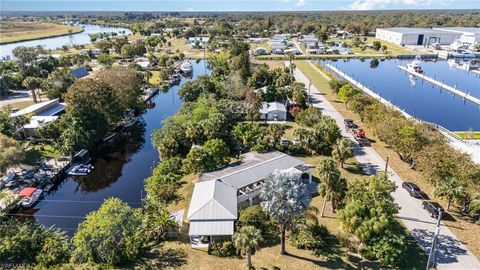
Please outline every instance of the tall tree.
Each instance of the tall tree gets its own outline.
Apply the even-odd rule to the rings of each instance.
[[[347,158],[353,157],[353,150],[351,141],[347,138],[342,138],[338,140],[337,140],[336,144],[333,147],[332,155],[334,160],[339,163],[340,163],[342,169],[344,166],[344,164]]]
[[[263,240],[260,230],[252,226],[244,226],[237,232],[233,236],[233,242],[237,249],[243,252],[245,252],[246,256],[248,270],[252,268],[252,264],[251,260],[252,252],[258,249],[259,245]]]
[[[276,170],[270,175],[266,179],[261,191],[260,197],[262,201],[261,204],[264,212],[274,220],[278,222],[281,235],[281,253],[282,255],[286,254],[285,245],[285,237],[286,231],[291,229],[294,226],[296,218],[304,212],[308,207],[311,197],[306,183],[301,178],[301,174],[293,172],[281,171]]]
[[[85,220],[79,224],[78,229],[73,238],[73,243],[75,247],[72,256],[73,261],[81,263],[91,262],[105,264],[112,266],[118,266],[136,260],[142,255],[145,250],[145,237],[142,231],[142,219],[138,209],[133,209],[117,198],[110,198],[104,202],[98,210],[88,214]]]
[[[465,197],[466,192],[464,183],[460,182],[456,177],[450,176],[445,176],[438,181],[434,191],[434,194],[439,197],[445,198],[447,201],[447,211],[451,210],[450,209],[451,201],[461,201],[463,197]]]
[[[327,200],[332,200],[332,209],[334,209],[334,194],[341,191],[335,189],[340,186],[337,184],[340,180],[340,172],[337,168],[334,160],[330,158],[326,158],[320,162],[317,168],[318,173],[320,182],[320,195],[324,196],[324,200],[321,213],[321,217],[323,217],[326,204]]]
[[[34,103],[37,103],[37,90],[40,89],[42,83],[42,79],[37,77],[26,77],[22,83],[22,86],[31,91],[32,98]]]

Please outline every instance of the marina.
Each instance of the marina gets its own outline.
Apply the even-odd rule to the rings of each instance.
[[[470,102],[435,85],[414,76],[409,76],[406,72],[399,70],[398,65],[405,66],[412,60],[362,60],[357,59],[353,60],[346,60],[318,62],[323,66],[329,66],[347,76],[356,82],[362,90],[369,89],[371,95],[377,99],[381,97],[384,103],[388,103],[400,109],[406,115],[441,126],[450,131],[464,131],[471,130],[476,131],[480,130],[480,108],[476,103]],[[449,68],[447,61],[436,60],[436,62],[430,61],[422,61],[422,68],[425,76],[442,79],[443,83],[469,92],[469,96],[480,98],[480,79],[475,73]]]

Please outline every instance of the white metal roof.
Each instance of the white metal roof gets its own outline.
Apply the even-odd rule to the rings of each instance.
[[[209,181],[196,183],[193,192],[187,217],[190,220],[235,220],[237,217],[237,204],[236,200],[237,194],[237,190],[233,187],[225,184],[220,181],[216,180],[214,181]]]
[[[222,183],[234,187],[236,190],[264,179],[275,170],[283,170],[302,165],[308,165],[303,161],[278,151],[271,151],[273,152],[263,153],[249,152],[244,155],[244,161],[241,163],[228,166],[221,170],[203,174],[198,181],[208,182],[211,180],[221,180]]]
[[[262,102],[262,108],[260,108],[260,113],[266,113],[276,111],[280,111],[285,112],[287,111],[285,106],[283,103],[277,102]]]
[[[59,99],[52,99],[54,100],[50,100],[43,102],[37,103],[20,110],[10,115],[12,117],[33,113],[38,114],[38,113],[48,109],[55,105],[59,103]]]
[[[189,228],[189,236],[216,235],[233,235],[234,231],[234,221],[230,220],[226,221],[221,221],[215,220],[217,221],[191,221]]]

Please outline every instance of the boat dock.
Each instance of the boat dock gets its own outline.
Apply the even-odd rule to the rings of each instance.
[[[410,74],[428,82],[439,87],[456,95],[472,102],[478,105],[480,105],[480,99],[472,96],[467,92],[462,91],[455,88],[447,85],[442,82],[438,81],[434,79],[424,75],[408,69],[406,67],[402,66],[396,66],[400,69]]]
[[[409,119],[413,118],[412,116],[396,106],[391,102],[385,99],[367,87],[357,81],[353,78],[344,73],[336,68],[332,65],[327,63],[328,64],[324,64],[324,68],[325,67],[331,71],[333,71],[333,74],[336,74],[341,77],[354,86],[358,88],[373,98],[377,100],[385,105],[395,109],[402,113],[405,117]]]

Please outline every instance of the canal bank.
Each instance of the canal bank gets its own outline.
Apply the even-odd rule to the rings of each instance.
[[[83,177],[68,177],[55,189],[33,208],[21,213],[32,217],[45,226],[54,226],[66,231],[68,235],[73,235],[79,223],[83,221],[85,216],[92,211],[97,210],[103,201],[111,197],[118,197],[133,207],[140,207],[144,194],[144,179],[151,175],[153,167],[160,161],[159,154],[151,142],[153,131],[162,127],[162,120],[176,113],[182,104],[177,92],[188,79],[182,79],[180,85],[173,86],[165,93],[161,92],[150,100],[155,106],[146,110],[135,127],[127,134],[118,138],[100,154],[95,157],[93,164],[95,168],[90,175]],[[209,74],[209,70],[205,66],[203,61],[193,62],[193,80],[200,75]]]

